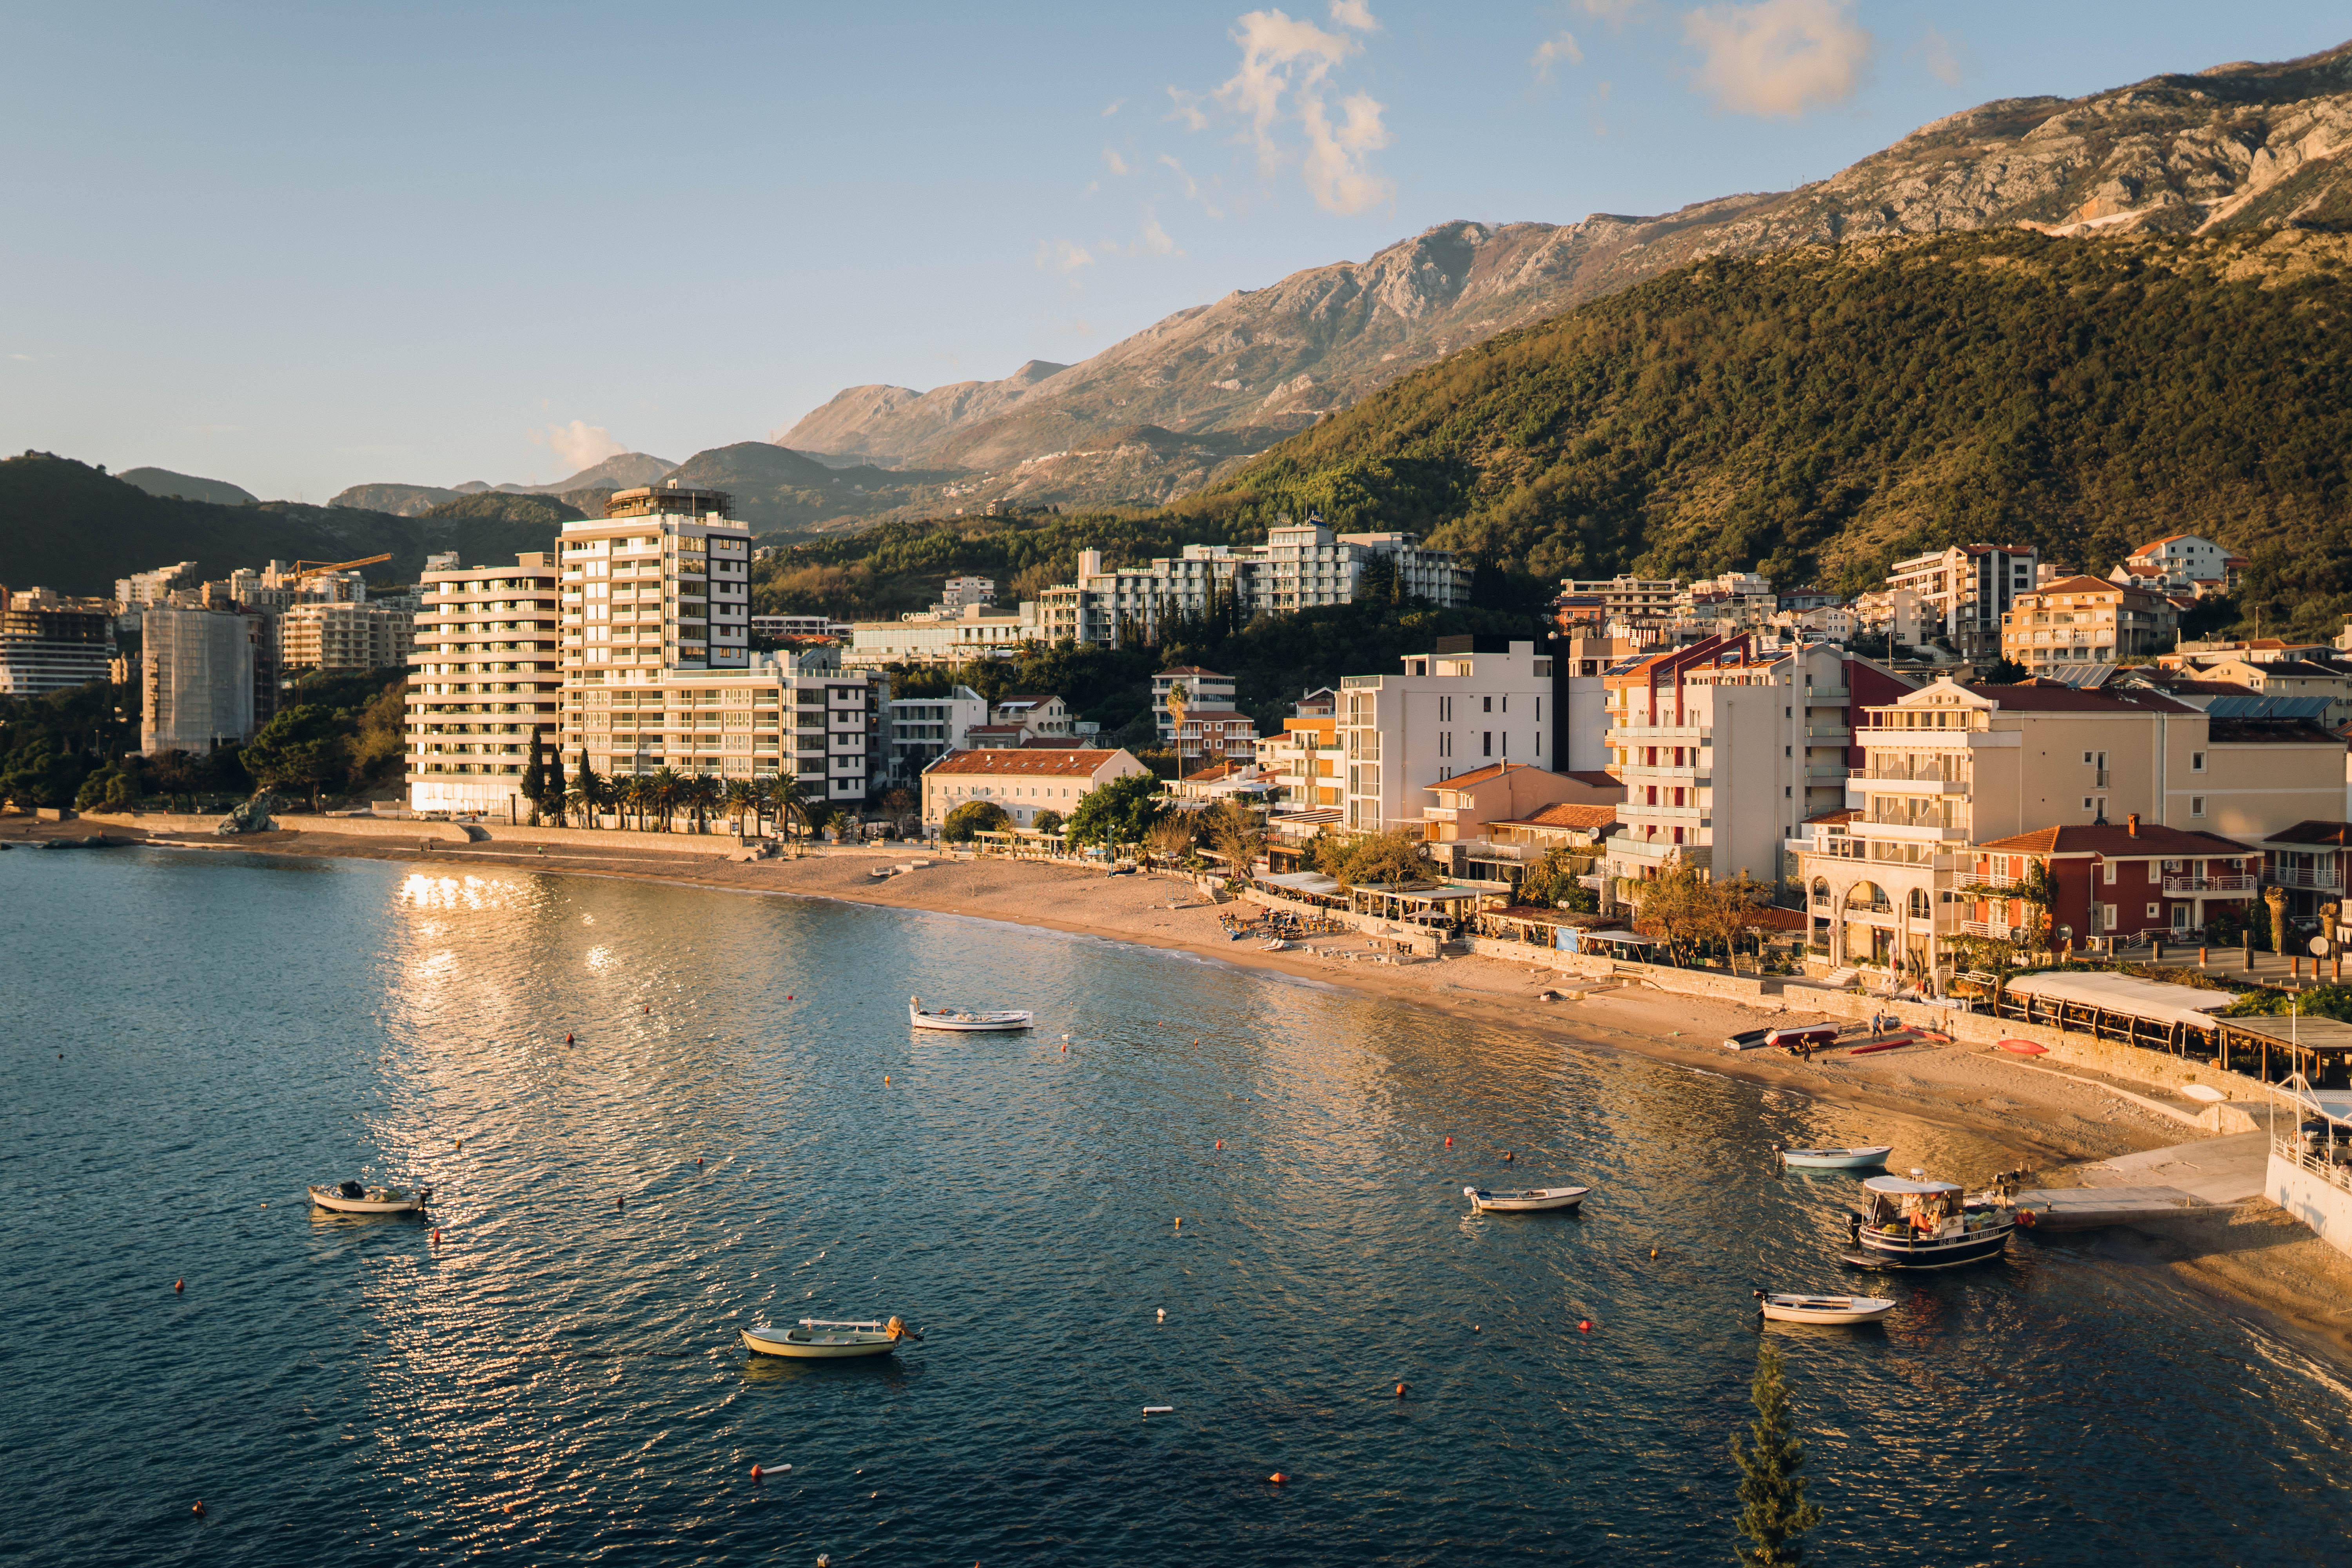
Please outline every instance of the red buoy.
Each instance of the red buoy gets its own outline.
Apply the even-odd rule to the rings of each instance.
[[[567,1032],[565,1042],[567,1046],[571,1045],[574,1043],[574,1038],[572,1033]]]
[[[1444,1146],[1448,1148],[1453,1146],[1454,1141],[1449,1134],[1444,1140]]]
[[[616,1194],[615,1200],[616,1211],[625,1207],[625,1201],[622,1195]]]
[[[198,1517],[204,1517],[206,1511],[202,1502],[200,1499],[193,1504],[192,1512]]]
[[[1580,1331],[1589,1333],[1593,1326],[1588,1318],[1580,1321],[1579,1327]]]
[[[751,1474],[752,1480],[757,1481],[762,1478],[763,1472],[762,1467],[756,1461],[751,1468]]]
[[[440,1229],[436,1226],[432,1232],[432,1240],[433,1244],[437,1246],[440,1239]]]
[[[1277,1471],[1271,1475],[1268,1479],[1271,1483],[1278,1485],[1286,1483],[1287,1478],[1284,1473]]]
[[[184,1292],[184,1279],[176,1279],[173,1287],[175,1293],[180,1293]]]
[[[696,1162],[698,1168],[701,1168],[705,1163],[701,1157],[698,1157]]]
[[[1222,1140],[1217,1140],[1215,1146],[1220,1152],[1223,1146]]]

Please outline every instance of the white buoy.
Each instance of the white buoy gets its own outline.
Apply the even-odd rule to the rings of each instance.
[[[1141,1413],[1147,1416],[1152,1414],[1166,1414],[1172,1413],[1173,1407],[1170,1405],[1144,1406]]]
[[[1165,1308],[1157,1310],[1157,1321],[1163,1322],[1167,1315]]]

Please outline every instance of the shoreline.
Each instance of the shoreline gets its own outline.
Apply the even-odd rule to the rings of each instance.
[[[1919,1046],[1858,1058],[1831,1053],[1808,1062],[1760,1053],[1726,1053],[1715,1042],[1734,1030],[1806,1015],[1799,1007],[1747,1005],[1628,984],[1574,1002],[1542,1003],[1536,994],[1563,983],[1558,972],[1533,963],[1475,956],[1394,966],[1313,956],[1377,946],[1360,935],[1314,939],[1307,950],[1273,954],[1224,938],[1217,910],[1188,880],[1147,873],[1115,878],[1054,862],[943,859],[877,882],[870,868],[929,856],[916,847],[823,849],[801,858],[744,861],[639,844],[438,843],[296,830],[225,839],[146,834],[131,823],[41,825],[5,836],[16,846],[99,830],[152,847],[405,862],[447,874],[530,872],[664,883],[706,890],[806,899],[942,914],[1181,953],[1259,975],[1289,979],[1583,1049],[1635,1056],[1802,1096],[1852,1117],[1878,1110],[1977,1132],[2035,1172],[2032,1185],[2074,1185],[2078,1167],[2116,1155],[2196,1141],[2140,1096],[2152,1086],[2084,1073],[2034,1072],[1984,1048],[1959,1044]],[[2259,1197],[2218,1220],[2161,1231],[2116,1230],[2097,1246],[2102,1256],[2163,1268],[2177,1282],[2221,1303],[2254,1310],[2289,1338],[2311,1342],[2333,1358],[2352,1364],[2352,1261]],[[1990,1173],[1955,1173],[1955,1179],[1981,1180]]]

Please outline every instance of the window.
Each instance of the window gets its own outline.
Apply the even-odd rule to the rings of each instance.
[[[1494,711],[1494,699],[1490,696],[1482,699],[1484,705],[1482,711],[1490,712]]]
[[[1494,753],[1493,743],[1495,734],[1491,731],[1483,731],[1483,755],[1492,757]]]
[[[2192,817],[2203,817],[2206,814],[2206,796],[2191,796],[2190,814]]]
[[[2082,756],[2082,761],[2084,765],[2091,765],[2094,760],[2094,756],[2092,752],[2085,751]]]
[[[2152,902],[2146,905],[2146,918],[2149,920],[2156,920],[2161,917],[2161,906],[2158,903]]]
[[[2206,769],[2207,752],[2191,752],[2190,762],[2192,773],[2203,773]]]

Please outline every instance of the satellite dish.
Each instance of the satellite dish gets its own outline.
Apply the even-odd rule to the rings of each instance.
[[[2329,939],[2325,936],[2315,936],[2310,940],[2309,950],[2315,956],[2325,957],[2333,950]]]

